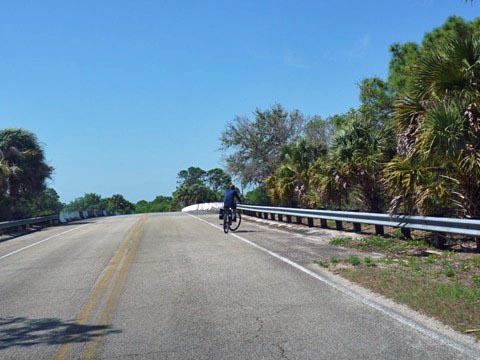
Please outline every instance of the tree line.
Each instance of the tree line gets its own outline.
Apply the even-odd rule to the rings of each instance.
[[[105,210],[123,214],[164,212],[179,211],[184,207],[189,205],[198,203],[223,201],[223,192],[232,181],[231,177],[225,173],[222,169],[218,168],[207,170],[197,167],[192,167],[182,170],[177,174],[177,187],[171,196],[158,195],[153,201],[142,200],[133,203],[125,199],[123,195],[117,194],[107,198],[103,198],[99,195],[94,193],[88,193],[81,197],[76,199],[64,207],[64,211],[78,211],[95,209],[100,210]]]
[[[246,187],[255,188],[245,197],[253,203],[351,210],[480,218],[480,17],[469,23],[458,17],[450,17],[442,26],[425,35],[421,44],[412,43],[394,44],[390,47],[391,57],[387,79],[375,77],[363,79],[359,84],[360,107],[323,119],[318,116],[306,117],[298,110],[288,111],[278,104],[266,110],[256,109],[253,119],[238,116],[228,123],[220,139],[226,158],[227,170]]]
[[[47,186],[47,182],[52,176],[54,168],[47,163],[44,151],[36,135],[29,131],[22,129],[2,129],[0,133],[0,221],[8,221],[54,214],[65,211],[107,210],[115,213],[124,214],[177,211],[183,207],[195,203],[202,202],[221,201],[223,197],[223,190],[232,182],[231,177],[218,167],[207,171],[197,167],[191,167],[178,173],[177,190],[170,196],[159,195],[152,201],[141,200],[135,203],[129,202],[122,194],[115,194],[105,198],[95,193],[87,193],[67,204],[62,203],[58,194],[54,189]]]
[[[124,199],[122,195],[114,195],[108,198],[102,198],[97,194],[91,193],[75,200],[67,205],[61,202],[58,194],[54,189],[47,186],[47,180],[52,178],[54,168],[47,163],[44,151],[36,135],[27,130],[11,128],[0,130],[0,221],[7,221],[55,214],[61,211],[106,210],[122,213],[131,213],[135,211],[133,204]]]
[[[181,170],[177,175],[177,187],[171,196],[158,195],[153,201],[142,200],[133,203],[125,199],[123,195],[117,194],[109,198],[103,198],[99,195],[94,193],[88,193],[81,197],[76,199],[64,207],[64,211],[78,211],[94,209],[111,211],[122,214],[167,212],[179,211],[184,207],[192,204],[223,201],[223,192],[232,181],[231,177],[225,173],[222,169],[218,168],[207,170],[197,167],[192,166],[187,169]]]
[[[44,151],[36,135],[29,131],[22,129],[2,129],[0,133],[0,221],[8,221],[54,214],[65,211],[107,210],[115,213],[124,214],[178,211],[183,207],[194,203],[203,202],[221,201],[223,197],[223,190],[232,182],[231,177],[218,167],[207,171],[197,167],[191,167],[178,173],[177,190],[170,196],[159,195],[152,201],[141,200],[135,203],[129,202],[122,194],[115,194],[107,198],[95,193],[87,193],[67,204],[62,203],[58,194],[54,189],[47,186],[47,182],[52,176],[54,168],[47,163]]]

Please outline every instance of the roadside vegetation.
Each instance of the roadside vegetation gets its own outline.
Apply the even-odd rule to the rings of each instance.
[[[66,204],[62,203],[59,196],[55,190],[47,186],[47,182],[52,176],[54,169],[46,161],[44,151],[35,134],[23,129],[5,129],[0,131],[0,221],[7,221],[53,214],[63,211],[105,210],[120,214],[146,213],[176,211],[187,205],[202,202],[214,202],[223,200],[223,190],[232,183],[232,178],[220,168],[216,168],[206,171],[197,167],[191,167],[178,173],[178,185],[176,191],[170,196],[159,195],[152,201],[141,200],[136,203],[132,203],[120,194],[115,194],[109,197],[104,197],[95,193],[87,193]]]
[[[324,118],[304,115],[298,110],[288,111],[278,104],[266,110],[256,109],[252,118],[238,116],[228,123],[220,139],[229,173],[239,180],[243,188],[255,188],[246,197],[250,203],[346,210],[355,210],[480,219],[480,18],[468,22],[452,15],[444,24],[425,35],[421,43],[391,44],[388,76],[384,79],[377,77],[366,78],[359,82],[360,106],[343,113]]]
[[[467,253],[459,251],[458,245],[463,245],[460,238],[452,248],[458,251],[440,251],[432,248],[429,238],[419,238],[408,240],[395,237],[370,236],[363,238],[356,238],[342,237],[331,240],[331,244],[355,249],[365,252],[365,257],[334,258],[315,262],[325,268],[365,287],[396,301],[407,305],[413,309],[435,318],[461,332],[466,333],[471,332],[480,340],[480,256],[471,252]]]
[[[47,215],[54,212],[63,207],[55,190],[47,188],[46,182],[51,176],[54,169],[46,162],[44,151],[35,134],[23,129],[2,129],[0,133],[0,221],[36,216]]]

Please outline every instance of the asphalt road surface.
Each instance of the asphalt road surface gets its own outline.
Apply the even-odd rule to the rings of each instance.
[[[173,213],[97,218],[50,228],[0,243],[0,359],[331,359],[463,359],[480,358],[477,346],[458,338],[450,337],[386,306],[365,298],[325,275],[312,259],[333,250],[324,243],[307,239],[302,242],[293,235],[245,221],[237,233],[225,235],[214,215]]]

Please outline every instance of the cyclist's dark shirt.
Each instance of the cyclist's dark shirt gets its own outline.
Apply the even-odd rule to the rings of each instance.
[[[235,206],[235,198],[239,200],[237,201],[240,201],[240,198],[236,190],[232,189],[229,189],[225,191],[224,204],[224,206],[230,208],[234,208]]]

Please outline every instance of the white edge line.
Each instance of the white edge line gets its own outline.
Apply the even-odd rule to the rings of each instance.
[[[40,241],[24,247],[16,250],[12,252],[7,254],[0,257],[0,261],[1,260],[17,253],[32,247],[40,244],[47,241],[62,235],[78,229],[88,225],[90,224],[85,224],[75,228],[67,230],[67,231],[54,235],[48,238],[44,239]]]
[[[374,301],[370,300],[351,290],[328,279],[316,273],[289,259],[282,256],[236,234],[230,232],[230,235],[276,258],[309,275],[346,295],[351,297],[376,310],[397,321],[431,338],[439,341],[448,346],[472,356],[476,359],[478,359],[478,353],[467,347],[455,341],[451,340],[445,336],[420,325],[409,319],[381,305]],[[196,216],[191,214],[185,213],[185,214],[207,224],[223,231],[222,228]]]

